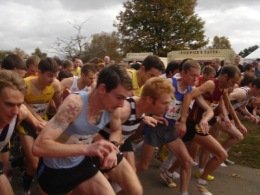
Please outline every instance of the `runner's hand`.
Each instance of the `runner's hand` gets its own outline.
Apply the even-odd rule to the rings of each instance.
[[[168,122],[164,117],[153,115],[152,117],[157,120],[157,123],[163,124],[167,126],[168,126]]]
[[[143,119],[143,122],[148,125],[152,127],[155,127],[156,126],[158,121],[154,118],[149,116],[145,116]]]
[[[209,130],[209,128],[208,121],[203,119],[202,118],[199,124],[201,130],[203,134],[208,134]]]
[[[44,121],[39,121],[35,128],[36,130],[36,134],[38,135],[41,131],[43,127],[44,127],[47,122],[48,121],[46,121],[42,120]]]
[[[237,125],[237,127],[244,136],[247,135],[248,132],[246,127],[241,123]]]
[[[231,123],[230,119],[227,117],[223,117],[222,122],[223,126],[227,129],[230,129],[232,124]]]
[[[117,166],[117,151],[114,150],[111,152],[106,156],[105,157],[103,160],[102,162],[101,160],[101,167],[99,168],[104,169],[109,169],[114,167]]]
[[[88,156],[98,156],[100,159],[102,163],[103,161],[111,152],[115,151],[117,154],[119,151],[119,149],[113,144],[105,140],[102,140],[98,141],[88,145],[85,146],[87,147],[86,150],[85,155]]]
[[[62,92],[61,97],[62,95],[63,100],[64,99],[69,95],[70,95],[71,91],[67,88],[65,88]]]
[[[178,134],[180,138],[184,136],[186,134],[187,126],[186,128],[186,123],[184,122],[179,122],[177,123],[176,124],[176,131]]]

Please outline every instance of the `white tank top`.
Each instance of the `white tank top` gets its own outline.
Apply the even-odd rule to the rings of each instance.
[[[73,76],[73,81],[72,85],[70,89],[71,93],[73,93],[77,91],[79,91],[78,84],[77,86],[78,78],[80,77],[76,76]],[[86,86],[82,89],[80,89],[87,92],[90,91],[91,87],[87,86]]]

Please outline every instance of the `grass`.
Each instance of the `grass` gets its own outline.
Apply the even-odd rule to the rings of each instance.
[[[255,124],[248,121],[243,121],[243,124],[247,127],[248,131],[248,134],[243,141],[239,144],[233,147],[229,152],[229,158],[237,164],[254,168],[260,169],[260,124]]]

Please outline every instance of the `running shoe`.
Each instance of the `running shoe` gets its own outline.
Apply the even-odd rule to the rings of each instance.
[[[214,195],[212,193],[208,191],[205,185],[198,184],[197,182],[195,183],[193,183],[194,188],[195,188],[199,191],[201,195]]]
[[[174,188],[177,187],[176,183],[174,182],[173,181],[171,177],[166,174],[168,173],[165,172],[163,173],[160,174],[160,175],[163,180],[164,180],[168,187]]]
[[[180,174],[176,172],[170,173],[172,172],[166,171],[168,176],[172,178],[173,179],[179,179],[180,178]]]
[[[220,167],[224,167],[223,168],[227,167],[227,166],[224,162],[220,164]]]
[[[213,181],[215,177],[211,175],[208,175],[207,177],[207,181]],[[200,172],[196,172],[195,175],[196,178],[200,178],[201,174]]]
[[[193,160],[192,165],[193,167],[198,166],[198,162],[194,161]]]
[[[165,166],[163,162],[160,167],[160,169],[163,173],[164,172],[167,170],[168,170],[166,166]]]
[[[232,161],[228,159],[227,159],[223,162],[227,165],[233,165],[236,164]]]

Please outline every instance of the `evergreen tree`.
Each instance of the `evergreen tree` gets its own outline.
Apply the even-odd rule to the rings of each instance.
[[[252,53],[254,51],[260,47],[257,45],[253,45],[255,46],[252,46],[243,50],[244,51],[239,52],[239,55],[244,58],[245,57]]]

